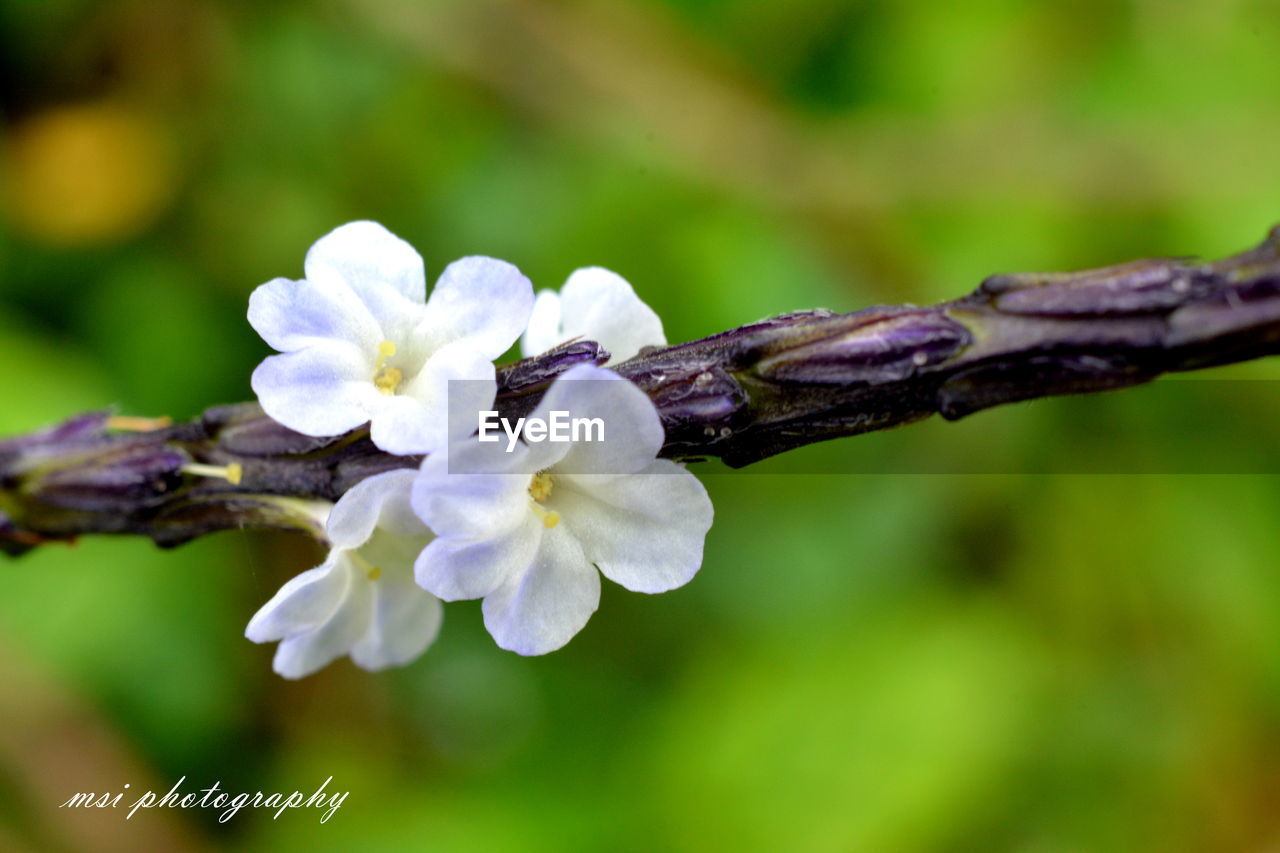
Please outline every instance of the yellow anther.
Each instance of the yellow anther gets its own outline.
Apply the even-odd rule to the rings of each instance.
[[[378,346],[378,356],[373,367],[375,372],[373,382],[381,393],[390,395],[395,393],[403,379],[403,372],[398,368],[386,366],[387,360],[397,354],[397,346],[391,340],[382,340]]]
[[[387,395],[395,394],[402,380],[403,376],[401,369],[391,367],[383,367],[374,378],[374,383],[380,392]]]
[[[528,489],[529,493],[534,500],[540,503],[544,503],[550,496],[553,490],[553,478],[547,471],[539,471],[532,477]]]
[[[528,491],[533,500],[530,505],[533,510],[542,520],[545,527],[549,529],[556,527],[560,520],[560,516],[558,512],[546,509],[543,505],[552,493],[554,483],[552,475],[544,470],[536,473],[532,478],[528,487]]]
[[[397,348],[393,341],[383,340],[378,344],[378,357],[376,358],[374,368],[376,372],[382,370],[388,359],[394,356],[397,352]]]
[[[170,427],[173,422],[171,417],[165,416],[152,418],[135,416],[112,416],[107,418],[105,425],[109,429],[133,432],[148,432]]]
[[[376,566],[369,569],[366,574],[368,579],[371,581],[376,581],[382,576],[382,569]]]
[[[240,485],[243,475],[243,466],[239,463],[232,463],[226,466],[218,466],[199,463],[190,463],[181,466],[180,470],[186,473],[204,477],[224,479],[232,485]]]

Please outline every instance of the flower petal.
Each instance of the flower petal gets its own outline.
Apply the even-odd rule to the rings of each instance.
[[[255,643],[271,642],[310,631],[323,624],[342,605],[348,582],[344,570],[336,564],[336,555],[331,554],[323,565],[298,574],[283,585],[270,600],[259,609],[251,619],[244,635]]]
[[[545,531],[534,559],[528,570],[518,577],[511,579],[484,599],[482,607],[485,625],[500,647],[525,655],[544,654],[562,647],[584,626],[598,605],[600,593],[599,575],[586,559],[576,539],[562,525]]]
[[[378,670],[409,663],[421,655],[437,636],[442,622],[443,610],[440,600],[417,586],[407,576],[403,582],[387,577],[370,583],[372,599],[372,618],[368,629],[351,649],[350,654],[356,665],[368,670]]]
[[[583,475],[559,477],[554,501],[562,522],[578,540],[587,558],[608,578],[632,591],[656,594],[684,585],[696,574],[702,562],[704,541],[713,519],[713,508],[705,489],[695,476],[669,460],[655,460],[642,473],[606,476]]]
[[[377,223],[362,221],[341,226],[316,242],[308,253],[305,264],[306,279],[326,286],[345,289],[356,296],[362,305],[362,312],[371,316],[377,327],[370,351],[385,339],[398,344],[409,340],[411,332],[420,322],[425,313],[425,274],[422,259],[410,245]]]
[[[370,618],[370,592],[368,583],[353,583],[348,603],[334,613],[332,618],[317,630],[284,639],[280,642],[273,660],[273,669],[284,678],[296,679],[311,674],[349,652],[368,627]]]
[[[661,320],[651,308],[638,298],[630,284],[616,273],[600,267],[590,267],[577,270],[571,274],[561,291],[560,321],[565,338],[580,336],[597,341],[611,353],[610,364],[626,360],[637,354],[642,347],[666,344]]]
[[[526,508],[524,520],[512,529],[483,539],[437,538],[423,550],[415,565],[415,577],[419,585],[445,601],[465,600],[485,597],[513,578],[517,578],[529,568],[537,552],[544,528],[535,515]]]
[[[410,503],[410,493],[417,472],[409,469],[390,471],[367,478],[349,489],[331,510],[327,525],[328,539],[337,548],[354,549],[367,543],[377,527],[382,527],[395,534],[403,536],[429,536],[429,532],[413,512]]]
[[[549,419],[552,412],[567,412],[569,418],[599,418],[603,423],[603,440],[574,442],[554,467],[558,473],[632,473],[645,467],[654,459],[665,441],[665,433],[653,403],[639,388],[610,370],[585,363],[571,368],[553,382],[531,417]]]
[[[312,245],[306,257],[304,269],[307,280],[342,283],[361,294],[372,283],[387,284],[408,300],[423,304],[426,297],[424,264],[420,255],[407,242],[393,234],[378,222],[356,221],[338,227]]]
[[[333,582],[342,581],[338,604],[321,623],[300,633],[291,634],[282,639],[275,655],[273,665],[278,673],[287,678],[300,678],[315,671],[348,652],[369,627],[371,616],[371,586],[346,559],[336,563],[331,573],[336,576]]]
[[[418,373],[395,395],[380,395],[371,402],[371,439],[381,450],[398,455],[414,455],[444,451],[451,435],[474,433],[479,412],[492,406],[496,393],[495,370],[491,361],[480,353],[463,345],[448,345],[433,354]]]
[[[480,410],[493,405],[493,397],[498,388],[493,379],[493,364],[478,353],[465,353],[468,359],[475,359],[472,368],[480,373],[489,372],[489,379],[468,379],[453,386],[447,377],[452,365],[429,364],[424,373],[430,372],[429,377],[415,384],[415,393],[385,394],[371,402],[369,436],[377,448],[401,456],[415,456],[425,453],[444,452],[448,446],[451,429],[474,429]]]
[[[450,454],[434,454],[427,457],[421,467],[421,472],[413,484],[411,502],[416,515],[438,536],[468,540],[491,538],[503,535],[522,524],[528,514],[530,474],[479,473],[475,474],[450,473],[450,455],[454,456],[453,464],[461,464],[458,455],[467,451],[474,442],[466,442],[464,450],[451,450]]]
[[[526,326],[533,303],[532,284],[514,265],[491,258],[474,256],[454,261],[444,271],[431,293],[422,326],[417,334],[426,334],[441,346],[454,342],[462,342],[491,360],[500,356],[514,343]]]
[[[339,435],[368,421],[368,406],[378,394],[371,381],[372,365],[364,355],[350,343],[327,343],[267,358],[255,370],[251,379],[251,386],[266,413],[281,424],[303,434],[315,436]]]
[[[380,330],[374,318],[355,292],[341,284],[304,280],[300,281],[278,278],[257,287],[249,297],[248,322],[272,348],[284,352],[290,352],[314,344],[332,341],[342,341],[370,351],[375,349],[380,338]]]
[[[435,538],[420,520],[416,520],[419,532],[409,535],[394,533],[382,527],[376,529],[368,542],[359,549],[359,555],[366,569],[371,566],[381,570],[381,577],[403,578],[408,582],[413,576],[414,564],[425,547]]]
[[[373,436],[374,443],[388,452],[403,454],[433,453],[445,449],[449,438],[470,435],[476,431],[479,411],[493,408],[497,390],[494,367],[490,357],[463,343],[453,343],[443,347],[431,355],[421,369],[396,396],[417,401],[423,414],[417,416],[420,422],[400,425],[406,430],[404,437],[391,434],[390,429],[383,432],[384,445],[377,435]]]
[[[397,455],[415,455],[434,451],[445,442],[443,412],[432,409],[418,400],[404,395],[385,395],[371,402],[370,421],[370,437],[375,446],[386,452]]]
[[[566,340],[568,336],[564,335],[561,323],[561,298],[555,291],[544,289],[537,293],[528,322],[527,327],[520,341],[522,357],[528,358],[547,351]]]

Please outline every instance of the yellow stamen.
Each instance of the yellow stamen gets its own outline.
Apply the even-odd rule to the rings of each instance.
[[[148,432],[166,428],[172,425],[173,421],[171,417],[165,416],[152,418],[135,416],[112,416],[107,418],[105,425],[109,429],[133,432]]]
[[[403,378],[403,372],[398,368],[386,366],[386,361],[397,353],[397,347],[393,341],[383,340],[378,345],[378,355],[374,367],[375,372],[374,383],[381,393],[389,395],[395,394]]]
[[[560,514],[553,510],[548,510],[539,503],[534,500],[530,505],[535,514],[541,518],[545,528],[551,529],[557,526],[560,521]]]
[[[357,565],[365,571],[367,578],[371,581],[376,581],[382,576],[382,569],[369,563],[365,558],[356,551],[351,551],[349,556]]]
[[[226,466],[219,466],[200,463],[189,463],[182,466],[180,470],[193,475],[227,480],[231,485],[240,485],[243,475],[243,466],[239,463],[232,463]]]
[[[549,529],[556,527],[560,520],[560,514],[553,510],[548,510],[542,505],[550,496],[553,490],[553,477],[545,470],[534,474],[528,487],[528,491],[533,500],[530,505],[533,510],[542,520],[545,527]]]

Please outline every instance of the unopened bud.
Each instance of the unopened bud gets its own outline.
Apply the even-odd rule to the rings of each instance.
[[[104,511],[119,507],[143,507],[163,503],[182,482],[182,468],[189,460],[185,453],[165,447],[140,446],[121,449],[113,453],[99,453],[79,459],[69,458],[54,467],[38,469],[26,478],[22,486],[23,493],[43,504],[84,511]]]
[[[752,371],[754,375],[771,382],[827,385],[872,384],[901,380],[924,368],[941,363],[962,350],[972,339],[967,327],[936,310],[916,309],[897,310],[869,309],[865,311],[835,316],[806,324],[803,337],[796,344],[782,336],[770,345],[771,354],[760,359]]]
[[[528,389],[546,385],[571,367],[584,363],[603,364],[611,355],[595,341],[582,339],[568,342],[539,355],[497,368],[498,395],[502,396],[517,395]]]
[[[994,296],[994,306],[1002,312],[1012,314],[1058,316],[1113,316],[1166,312],[1212,291],[1214,287],[1214,276],[1173,259],[1146,259],[1103,268],[1063,273],[1029,273],[989,276],[981,286],[978,293]]]

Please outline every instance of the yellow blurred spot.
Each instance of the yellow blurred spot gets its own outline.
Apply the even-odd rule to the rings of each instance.
[[[145,115],[118,104],[99,103],[53,108],[23,121],[13,129],[8,140],[8,157],[5,166],[5,213],[15,226],[46,242],[67,245],[99,244],[128,239],[156,219],[175,192],[176,173],[173,152],[157,122]]]
[[[367,576],[370,581],[376,581],[382,576],[382,569],[376,566],[371,568],[367,572]]]

